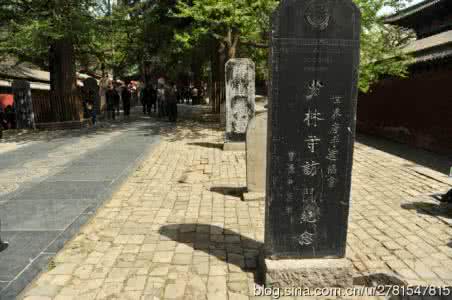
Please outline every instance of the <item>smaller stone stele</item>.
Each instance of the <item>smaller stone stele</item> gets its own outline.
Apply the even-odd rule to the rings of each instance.
[[[306,288],[310,289],[323,288],[348,288],[353,287],[353,270],[351,262],[345,258],[340,258],[326,259],[285,259],[279,260],[263,259],[263,263],[265,280],[265,286],[275,288]]]
[[[226,64],[225,68],[226,80],[226,101],[225,105],[226,123],[225,144],[232,143],[244,143],[246,139],[246,131],[249,121],[254,117],[255,111],[255,64],[249,59],[230,59]],[[245,149],[245,145],[235,145],[231,148],[235,149],[238,147]],[[229,147],[225,145],[225,151]]]
[[[249,123],[247,131],[246,143],[247,181],[248,192],[265,193],[266,184],[267,148],[267,110],[265,109],[256,112],[256,116]]]

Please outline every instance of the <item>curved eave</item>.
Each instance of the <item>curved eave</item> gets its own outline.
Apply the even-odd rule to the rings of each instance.
[[[426,61],[448,57],[452,54],[452,30],[441,33],[422,39],[414,41],[407,46],[403,51],[405,53],[413,56],[416,62]]]
[[[416,40],[409,44],[404,50],[405,53],[413,53],[444,46],[450,44],[452,44],[452,30],[451,30],[444,32],[425,38],[418,40]]]
[[[444,2],[444,0],[426,0],[424,1],[400,11],[393,15],[388,16],[384,18],[385,23],[395,25],[406,26],[405,22],[406,23],[407,23],[405,19],[415,16],[417,14],[421,13],[421,12],[433,7],[438,4],[442,2]]]

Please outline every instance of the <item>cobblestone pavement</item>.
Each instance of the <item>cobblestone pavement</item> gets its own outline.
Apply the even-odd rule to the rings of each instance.
[[[268,299],[271,297],[254,297],[256,258],[263,242],[263,216],[264,204],[260,202],[242,202],[239,196],[245,185],[245,152],[225,152],[221,150],[222,132],[209,123],[185,120],[167,131],[164,139],[112,198],[66,247],[57,256],[47,272],[43,273],[23,294],[24,299]],[[357,142],[353,177],[353,196],[349,230],[347,255],[355,267],[355,284],[362,285],[373,282],[444,286],[452,284],[451,209],[441,206],[431,195],[451,188],[447,180],[438,180],[435,176],[422,174],[415,163]],[[356,299],[373,299],[370,295]]]

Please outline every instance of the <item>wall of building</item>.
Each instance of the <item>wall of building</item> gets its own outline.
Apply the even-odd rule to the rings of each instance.
[[[358,102],[358,115],[357,128],[359,132],[380,136],[412,145],[417,147],[452,156],[452,66],[446,67],[444,65],[434,69],[413,72],[408,79],[385,79],[378,84],[367,94],[360,94]]]

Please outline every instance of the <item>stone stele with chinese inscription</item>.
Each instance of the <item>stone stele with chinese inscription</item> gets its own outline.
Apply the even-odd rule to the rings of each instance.
[[[234,143],[239,142],[245,142],[246,138],[246,132],[249,121],[254,117],[255,111],[255,65],[250,59],[230,59],[226,64],[226,134],[226,143],[230,142]]]
[[[273,259],[296,258],[343,258],[345,254],[350,197],[352,162],[355,128],[360,32],[360,12],[351,0],[282,0],[273,17],[271,47],[271,82],[269,110],[268,151],[268,169],[267,176],[265,246],[266,256]]]

